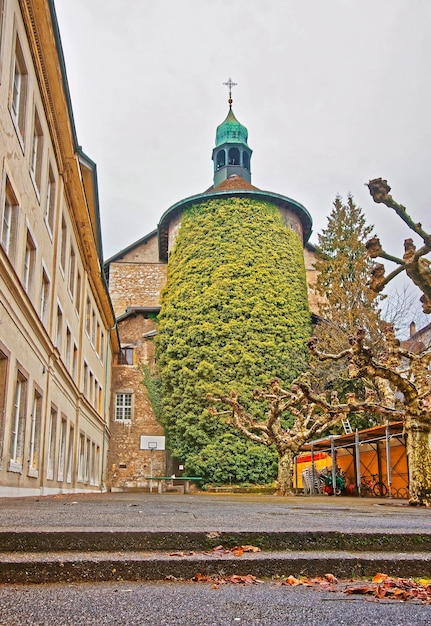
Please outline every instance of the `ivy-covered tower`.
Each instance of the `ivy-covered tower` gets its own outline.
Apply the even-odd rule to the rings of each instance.
[[[311,218],[304,206],[285,196],[256,188],[251,183],[250,165],[252,152],[248,145],[248,131],[233,114],[231,91],[233,84],[229,78],[229,109],[226,119],[218,127],[212,157],[214,164],[214,184],[206,191],[180,201],[169,208],[161,218],[158,228],[160,262],[167,263],[167,282],[162,294],[156,342],[156,362],[162,386],[162,421],[170,451],[185,467],[186,473],[202,476],[209,483],[270,483],[277,474],[275,453],[243,438],[219,417],[210,414],[206,395],[238,391],[243,404],[248,405],[254,388],[266,384],[276,375],[287,385],[298,375],[305,364],[306,355],[305,344],[310,332],[310,313],[308,304],[303,247],[311,232]]]

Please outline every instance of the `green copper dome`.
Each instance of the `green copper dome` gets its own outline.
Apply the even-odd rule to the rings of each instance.
[[[248,134],[247,130],[236,118],[230,106],[229,112],[224,122],[217,127],[216,134],[216,147],[217,147],[225,143],[241,143],[247,145]]]

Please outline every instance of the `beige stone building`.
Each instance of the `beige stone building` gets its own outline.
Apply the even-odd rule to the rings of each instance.
[[[0,496],[7,496],[73,492],[103,488],[109,437],[109,411],[112,355],[118,348],[115,320],[103,274],[96,172],[95,164],[81,151],[76,136],[53,0],[0,0],[0,379]]]

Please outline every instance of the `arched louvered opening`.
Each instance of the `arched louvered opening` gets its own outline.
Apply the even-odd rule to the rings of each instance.
[[[229,149],[228,158],[228,164],[231,165],[240,165],[240,152],[237,147],[236,149],[235,147]]]

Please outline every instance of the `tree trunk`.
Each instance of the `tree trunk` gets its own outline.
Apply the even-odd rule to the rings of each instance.
[[[277,493],[282,496],[293,495],[293,481],[294,459],[295,454],[292,450],[289,449],[279,452],[278,467],[278,479],[277,477],[278,486]]]
[[[419,419],[415,416],[408,416],[405,422],[404,429],[406,437],[406,447],[409,469],[409,488],[410,496],[409,501],[411,505],[420,505],[431,506],[431,424]]]

